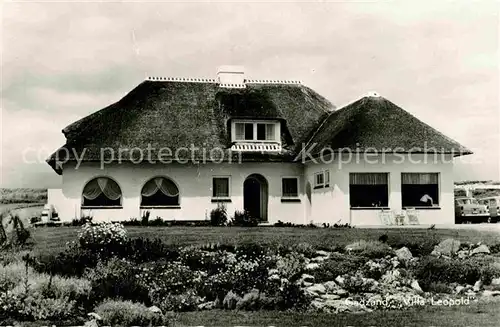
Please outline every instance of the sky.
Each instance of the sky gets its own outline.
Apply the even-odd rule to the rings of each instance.
[[[60,187],[61,179],[43,160],[65,142],[61,130],[67,125],[118,100],[149,76],[214,78],[219,65],[244,65],[248,79],[298,79],[340,107],[371,91],[375,91],[473,151],[474,155],[459,158],[454,166],[455,180],[486,179],[500,180],[499,153],[499,20],[500,2],[484,0],[480,1],[290,2],[169,3],[165,2],[120,3],[70,2],[4,2],[1,8],[1,49],[2,53],[0,187]]]

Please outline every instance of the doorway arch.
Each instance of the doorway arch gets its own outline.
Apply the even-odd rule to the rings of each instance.
[[[268,221],[268,183],[265,177],[259,174],[250,174],[245,180],[243,184],[243,188],[244,208],[251,216],[259,218],[259,220],[264,221]]]

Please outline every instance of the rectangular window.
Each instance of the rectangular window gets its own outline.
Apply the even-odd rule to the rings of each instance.
[[[245,140],[253,140],[254,138],[253,128],[254,128],[252,123],[245,123],[244,126],[245,126],[244,133],[245,134],[244,137]]]
[[[243,123],[235,123],[235,140],[244,140],[245,136],[245,124]]]
[[[319,173],[315,173],[314,178],[314,188],[320,188],[324,187],[325,181],[325,179],[324,172],[317,172]]]
[[[233,136],[232,140],[234,141],[269,142],[278,142],[276,130],[279,134],[280,131],[279,126],[279,122],[235,122],[234,125]]]
[[[414,207],[439,206],[439,173],[402,173],[401,177],[402,207]]]
[[[296,177],[286,177],[282,178],[282,197],[291,198],[299,197],[298,196],[298,178]]]
[[[229,177],[215,177],[213,178],[212,197],[215,198],[229,198],[230,191],[229,188]]]
[[[330,179],[329,169],[324,171],[322,171],[315,173],[314,178],[314,187],[315,189],[320,188],[329,187]]]
[[[352,208],[357,207],[388,207],[388,173],[349,173],[349,187],[350,205]]]

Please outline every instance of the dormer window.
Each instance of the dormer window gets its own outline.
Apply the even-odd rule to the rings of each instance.
[[[255,142],[260,143],[271,142],[280,143],[280,125],[278,121],[236,121],[232,123],[232,142]]]

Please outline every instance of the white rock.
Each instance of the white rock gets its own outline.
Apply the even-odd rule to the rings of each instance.
[[[326,301],[328,301],[337,300],[341,298],[339,295],[333,294],[325,294],[321,295],[321,297],[322,298]]]
[[[318,268],[319,268],[320,265],[318,263],[314,262],[307,264],[305,267],[306,270],[314,270]]]
[[[403,247],[398,250],[395,251],[395,253],[398,259],[405,262],[410,260],[414,257],[413,256],[410,250],[406,247]]]
[[[465,287],[461,285],[457,285],[459,286],[456,286],[455,291],[456,294],[460,294],[465,288]]]
[[[410,285],[412,289],[420,293],[422,293],[423,292],[417,280],[413,280]]]
[[[482,281],[480,280],[479,280],[474,284],[473,289],[474,292],[479,292],[481,289],[483,285]]]
[[[156,306],[152,306],[148,308],[149,311],[155,313],[161,314],[162,313],[161,309]]]
[[[326,293],[326,289],[324,285],[322,284],[315,284],[306,288],[306,292],[307,292],[311,294],[318,294],[318,295]]]
[[[337,276],[335,279],[335,282],[340,285],[342,285],[340,286],[344,285],[345,280],[346,279],[341,276]]]
[[[498,296],[500,295],[500,291],[496,291],[484,290],[482,294],[484,296],[488,296],[486,297],[493,296]]]
[[[333,281],[328,281],[324,283],[323,284],[325,288],[327,293],[330,292],[335,291],[333,290],[339,289],[339,286]]]
[[[449,238],[442,241],[437,245],[435,246],[433,252],[430,254],[436,255],[438,254],[445,255],[449,256],[455,254],[459,250],[461,243],[460,241],[453,239]]]
[[[490,252],[489,248],[485,245],[483,245],[485,244],[481,245],[471,251],[470,255],[483,254],[489,254]]]
[[[322,250],[318,250],[317,252],[316,250],[316,254],[320,256],[329,257],[330,255],[330,253]]]
[[[304,281],[310,282],[314,281],[314,276],[313,276],[309,274],[302,274],[301,279]]]
[[[102,321],[102,317],[98,314],[93,312],[89,313],[88,312],[87,316],[92,319],[100,321],[101,319]]]

